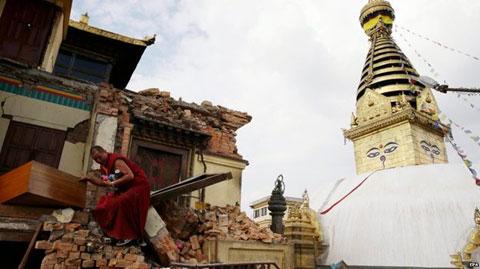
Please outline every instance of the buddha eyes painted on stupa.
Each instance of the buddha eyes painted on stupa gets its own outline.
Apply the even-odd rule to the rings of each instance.
[[[395,142],[390,142],[385,145],[384,153],[388,153],[387,154],[392,152],[396,150],[397,149],[399,145]]]
[[[439,150],[438,146],[431,144],[428,142],[424,140],[423,139],[420,143],[420,145],[427,154],[429,153],[432,154],[436,155],[440,155],[440,148]]]
[[[374,158],[378,156],[383,152],[384,154],[388,154],[393,152],[399,147],[398,143],[394,142],[390,142],[385,145],[386,146],[381,145],[377,148],[378,147],[374,147],[368,150],[367,155],[368,158]]]

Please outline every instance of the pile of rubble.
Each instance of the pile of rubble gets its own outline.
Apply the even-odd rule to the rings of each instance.
[[[239,206],[211,207],[203,212],[194,210],[190,208],[180,208],[173,203],[169,203],[162,207],[159,212],[166,224],[167,229],[170,233],[171,239],[165,239],[164,243],[165,251],[171,261],[177,261],[189,263],[202,263],[206,262],[207,258],[202,251],[202,247],[205,241],[214,240],[233,240],[260,241],[266,243],[278,243],[285,242],[285,238],[278,234],[274,234],[270,229],[261,227],[246,216],[245,212],[241,212]]]
[[[174,202],[168,202],[157,208],[164,222],[160,221],[164,226],[157,235],[149,238],[151,249],[155,254],[155,258],[159,264],[167,265],[173,262],[196,264],[206,263],[209,259],[203,252],[203,246],[206,241],[213,240],[235,240],[258,241],[266,243],[280,243],[286,241],[281,235],[272,233],[270,229],[260,227],[243,213],[238,206],[214,207],[201,211],[179,207]],[[43,230],[50,232],[48,240],[38,240],[34,248],[44,250],[46,255],[42,262],[41,269],[86,268],[124,268],[137,269],[158,268],[158,264],[149,259],[139,246],[118,247],[113,245],[111,239],[104,236],[98,226],[91,218],[89,212],[72,210],[73,217],[68,218],[63,214],[51,216],[43,224]],[[143,249],[148,252],[149,248]]]
[[[109,85],[101,84],[102,86],[99,92],[99,103],[96,110],[104,115],[119,116],[119,130],[129,126],[134,118],[143,118],[171,126],[179,127],[188,130],[202,133],[209,136],[208,145],[205,151],[241,160],[242,156],[238,152],[236,145],[236,131],[251,121],[252,117],[246,113],[229,109],[225,107],[213,105],[210,101],[204,101],[200,104],[185,102],[180,98],[177,100],[170,96],[170,92],[166,91],[161,91],[156,88],[147,89],[137,93],[126,90],[120,90],[112,88]],[[119,144],[121,144],[121,138],[117,137]],[[142,134],[147,136],[149,132]],[[140,131],[137,126],[137,131]]]
[[[94,222],[89,222],[89,213],[81,211],[76,211],[72,220],[67,223],[61,223],[53,217],[43,223],[43,231],[50,232],[48,240],[40,240],[36,242],[35,247],[37,249],[45,250],[45,256],[41,265],[41,269],[91,268],[119,268],[142,269],[150,268],[149,264],[145,262],[145,258],[140,248],[136,246],[120,247],[112,246],[110,239],[103,236]]]

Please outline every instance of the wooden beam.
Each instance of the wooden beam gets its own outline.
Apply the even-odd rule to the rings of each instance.
[[[38,236],[42,228],[42,226],[43,222],[40,222],[37,226],[37,227],[33,236],[26,251],[25,255],[24,255],[20,264],[18,267],[18,269],[24,269],[26,266],[32,250],[34,246]]]
[[[226,173],[218,174],[204,174],[190,178],[175,184],[154,192],[151,195],[151,203],[154,205],[162,200],[173,198],[183,194],[187,193],[221,182],[232,178],[231,172]]]

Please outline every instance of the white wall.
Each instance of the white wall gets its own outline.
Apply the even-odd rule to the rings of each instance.
[[[90,112],[83,110],[69,107],[48,102],[23,96],[13,94],[0,91],[0,100],[6,100],[3,108],[5,114],[13,116],[13,120],[45,127],[61,130],[67,130],[67,128],[74,128],[79,123],[90,118]]]
[[[78,109],[47,102],[27,97],[4,92],[0,90],[0,99],[5,101],[3,108],[0,112],[5,114],[11,116],[14,121],[65,131],[69,128],[73,128],[79,123],[90,118],[90,112]],[[76,176],[82,176],[83,158],[85,147],[85,143],[75,143],[65,142],[58,169]],[[0,150],[1,150],[8,128],[10,120],[4,118],[0,118]]]
[[[117,117],[104,115],[102,114],[97,114],[96,119],[96,132],[94,136],[94,145],[98,145],[103,147],[106,151],[113,152],[114,150],[116,133],[117,133],[118,120]],[[91,168],[94,169],[98,169],[99,165],[93,162]]]
[[[60,170],[79,177],[83,176],[82,170],[83,166],[83,157],[85,149],[85,143],[73,143],[66,141],[63,149],[58,169]]]

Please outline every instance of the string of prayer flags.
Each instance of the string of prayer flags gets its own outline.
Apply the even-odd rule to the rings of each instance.
[[[417,57],[423,61],[428,67],[429,72],[431,73],[433,77],[438,79],[439,75],[439,74],[433,66],[423,55],[419,53],[416,49],[407,39],[401,32],[396,31],[407,45],[409,47],[413,50]]]
[[[474,60],[479,61],[480,61],[480,58],[470,54],[462,51],[445,45],[440,42],[436,41],[425,36],[400,25],[396,24],[394,29],[398,28],[403,30],[413,35],[421,38],[433,43],[434,44],[438,46],[449,50],[468,57]]]
[[[457,94],[457,98],[461,99],[473,109],[474,109],[480,112],[480,108],[477,108],[474,104],[470,103],[470,102],[466,97],[462,96],[460,95],[462,94]],[[469,96],[476,95],[478,94],[468,94]],[[463,95],[465,95],[464,93]]]
[[[446,140],[449,142],[460,157],[467,168],[471,174],[473,179],[475,180],[475,184],[480,187],[480,179],[476,170],[472,167],[473,163],[469,160],[467,156],[463,151],[456,143],[454,140],[453,136],[450,132],[446,137]]]
[[[480,136],[475,134],[474,134],[472,130],[468,129],[461,125],[455,122],[449,118],[441,111],[439,113],[439,119],[443,122],[448,122],[451,126],[452,124],[456,127],[461,130],[476,144],[480,146]]]

